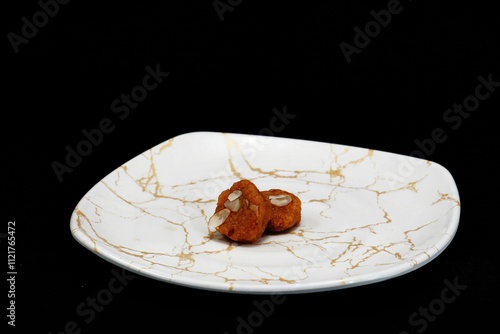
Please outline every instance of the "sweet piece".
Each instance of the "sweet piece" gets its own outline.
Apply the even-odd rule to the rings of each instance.
[[[214,227],[222,234],[235,241],[247,243],[251,243],[257,241],[264,232],[271,217],[272,206],[270,202],[257,188],[251,181],[246,180],[242,180],[233,184],[231,188],[222,192],[219,196],[217,206],[214,214],[209,221],[209,226]]]
[[[301,219],[301,202],[298,197],[288,192],[278,189],[272,189],[267,191],[263,191],[262,194],[267,197],[272,205],[272,212],[270,220],[267,226],[267,230],[277,232],[283,231],[297,225]]]

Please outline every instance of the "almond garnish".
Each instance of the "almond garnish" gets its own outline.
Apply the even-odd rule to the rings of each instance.
[[[291,196],[289,195],[283,194],[285,195],[274,195],[268,196],[269,199],[272,204],[279,207],[284,206],[290,203],[292,200]]]
[[[227,208],[226,208],[214,214],[210,219],[208,223],[208,226],[212,227],[216,227],[215,228],[221,225],[227,218],[231,212],[231,210]]]

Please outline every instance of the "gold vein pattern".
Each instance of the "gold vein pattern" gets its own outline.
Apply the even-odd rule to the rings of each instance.
[[[208,132],[194,132],[175,137],[150,149],[121,166],[105,177],[85,195],[74,210],[70,223],[71,231],[76,240],[93,252],[111,262],[137,273],[171,283],[210,290],[249,293],[291,293],[320,291],[377,282],[412,271],[439,255],[451,241],[458,227],[460,204],[457,188],[451,174],[443,167],[433,162],[375,150],[310,141],[249,135]],[[302,200],[302,222],[284,233],[265,233],[255,244],[240,244],[229,240],[207,225],[207,221],[214,212],[217,196],[239,179],[250,179],[260,189],[280,188],[296,194]]]

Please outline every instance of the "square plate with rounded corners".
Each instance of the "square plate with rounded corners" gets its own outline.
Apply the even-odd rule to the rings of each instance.
[[[122,165],[99,182],[80,200],[71,217],[71,232],[78,242],[101,257],[131,271],[166,282],[203,289],[247,293],[301,293],[335,289],[377,282],[410,272],[434,259],[451,241],[458,227],[460,208],[458,191],[451,174],[440,165],[421,159],[368,149],[319,142],[252,135],[206,132],[194,132],[175,137],[154,147]],[[265,233],[255,244],[240,244],[229,240],[207,225],[207,221],[214,211],[218,194],[240,179],[250,179],[261,190],[279,188],[296,194],[302,201],[302,220],[298,226],[282,233]]]

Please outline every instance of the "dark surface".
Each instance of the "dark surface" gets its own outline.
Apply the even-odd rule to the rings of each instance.
[[[399,11],[348,64],[339,44],[345,42],[354,45],[355,27],[362,29],[374,18],[369,12],[387,8],[388,1],[337,1],[333,4],[298,2],[293,4],[246,0],[224,13],[221,21],[211,1],[168,1],[151,3],[118,3],[104,8],[100,2],[73,1],[59,6],[58,12],[15,52],[7,33],[22,34],[23,16],[30,21],[41,8],[34,0],[5,9],[4,50],[6,66],[3,132],[6,149],[2,187],[3,198],[2,249],[6,255],[7,222],[16,221],[16,327],[8,330],[30,329],[34,333],[80,333],[131,332],[134,327],[146,332],[265,333],[315,331],[362,333],[443,333],[468,328],[496,328],[498,309],[498,262],[495,206],[498,201],[497,144],[500,86],[465,117],[446,113],[448,109],[474,95],[480,76],[500,82],[498,19],[494,8],[466,2],[401,1]],[[90,304],[121,270],[80,246],[71,235],[68,221],[76,204],[93,185],[118,166],[155,145],[178,134],[201,130],[256,134],[269,125],[273,108],[284,108],[297,117],[275,136],[308,139],[370,148],[408,155],[419,148],[416,141],[429,143],[423,156],[446,167],[456,179],[462,204],[460,226],[452,243],[438,258],[414,272],[380,283],[350,289],[282,297],[259,323],[255,301],[269,305],[270,297],[209,292],[167,284],[136,275],[107,304],[92,311]],[[82,131],[98,128],[103,119],[109,119],[113,128],[73,170],[58,180],[51,163],[65,160],[67,146],[75,148],[84,137]],[[134,108],[115,113],[110,105],[142,83],[148,67],[171,73]],[[442,304],[442,292],[452,282],[466,287],[451,303]],[[428,141],[439,127],[447,138],[432,146]],[[438,309],[436,317],[417,314],[430,306]],[[240,327],[241,319],[256,321],[256,328]],[[1,308],[8,308],[7,285]]]

